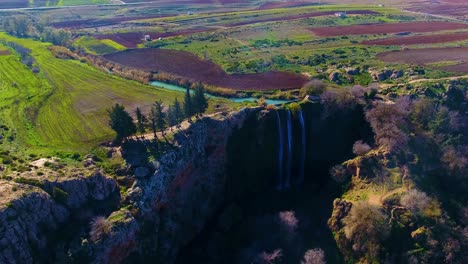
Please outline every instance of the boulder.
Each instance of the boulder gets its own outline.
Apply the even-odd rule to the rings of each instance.
[[[348,68],[346,69],[346,73],[349,75],[356,75],[360,73],[360,68],[358,67],[354,68]]]
[[[389,77],[392,79],[396,79],[401,78],[404,74],[405,73],[401,70],[394,70],[391,76]]]
[[[148,168],[144,167],[139,167],[135,169],[134,173],[135,177],[140,178],[142,178],[148,176],[150,174],[150,170]]]
[[[329,80],[332,82],[339,84],[341,84],[341,80],[340,80],[342,76],[340,72],[335,71],[335,72],[330,73],[329,76]]]

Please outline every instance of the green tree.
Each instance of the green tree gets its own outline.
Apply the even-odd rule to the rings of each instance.
[[[23,15],[17,15],[3,21],[3,27],[4,29],[8,34],[20,37],[27,37],[31,26],[31,20],[27,17]]]
[[[154,106],[154,112],[155,122],[157,130],[161,131],[164,136],[164,131],[166,124],[166,115],[163,110],[163,105],[162,101],[156,101],[153,106]]]
[[[190,92],[190,90],[187,86],[186,93],[184,99],[184,112],[186,117],[189,118],[193,115],[193,107],[192,100]]]
[[[174,100],[173,107],[174,117],[175,117],[177,124],[179,124],[183,121],[184,115],[182,111],[182,109],[180,103],[177,98]]]
[[[125,109],[123,105],[115,104],[109,111],[108,109],[109,123],[110,127],[117,133],[116,137],[116,141],[119,142],[124,139],[136,133],[136,127],[131,116],[129,114]]]
[[[140,108],[138,106],[136,110],[137,125],[138,131],[140,134],[144,134],[145,132],[145,126],[147,122],[147,120],[146,116],[142,113]]]
[[[157,138],[157,118],[156,109],[154,105],[153,105],[150,110],[149,117],[150,125],[152,133],[153,131],[154,137],[156,140]]]
[[[167,124],[171,127],[171,131],[173,126],[177,125],[177,121],[175,116],[174,109],[173,105],[170,105],[167,112]]]
[[[203,114],[206,110],[208,106],[208,102],[206,96],[205,98],[205,93],[203,85],[200,83],[199,82],[196,86],[195,90],[194,99],[194,112],[198,115],[199,115]]]

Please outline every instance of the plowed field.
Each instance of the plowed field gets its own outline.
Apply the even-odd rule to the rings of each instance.
[[[332,36],[351,35],[374,34],[394,33],[403,32],[432,32],[445,30],[468,29],[468,24],[448,22],[406,22],[404,23],[371,24],[359,25],[345,26],[331,27],[315,28],[310,30],[316,35],[326,37]]]
[[[387,46],[392,45],[410,45],[421,44],[442,43],[451,42],[464,40],[468,40],[468,32],[461,32],[463,33],[440,34],[434,35],[416,36],[404,37],[400,37],[384,39],[376,40],[364,41],[360,44],[371,45],[383,45]]]
[[[169,73],[193,81],[200,81],[206,84],[237,90],[261,90],[284,89],[291,89],[300,88],[307,80],[307,78],[298,74],[283,72],[269,72],[257,74],[228,74],[218,65],[212,62],[204,60],[188,52],[162,49],[135,49],[109,54],[103,56],[109,60],[127,66],[152,71],[159,71]]]
[[[460,62],[456,65],[442,67],[440,69],[457,72],[461,72],[468,73],[468,47],[462,47],[460,48],[435,48],[413,49],[394,52],[386,52],[378,54],[378,58],[384,61],[389,62],[415,64],[423,65],[428,64],[442,62]]]

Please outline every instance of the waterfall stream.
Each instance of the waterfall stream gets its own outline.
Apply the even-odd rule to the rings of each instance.
[[[287,119],[287,136],[288,142],[287,140],[288,146],[287,166],[287,170],[285,184],[285,188],[289,188],[290,184],[291,173],[292,167],[292,123],[291,112],[292,111],[288,110]]]
[[[283,169],[283,136],[281,123],[281,119],[279,113],[279,111],[276,111],[277,120],[278,128],[278,138],[279,142],[278,147],[279,145],[278,156],[278,174],[277,185],[277,189],[280,190],[282,189]]]
[[[306,134],[304,120],[302,111],[299,111],[299,118],[301,129],[301,152],[300,169],[299,174],[298,183],[301,183],[304,179],[305,160],[306,152]]]

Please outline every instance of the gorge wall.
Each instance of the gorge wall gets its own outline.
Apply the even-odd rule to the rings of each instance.
[[[351,155],[352,144],[358,139],[369,136],[370,130],[359,107],[344,110],[325,117],[323,104],[310,102],[283,109],[247,108],[235,113],[202,118],[193,123],[188,129],[175,134],[176,149],[163,156],[154,174],[143,178],[137,178],[129,192],[127,199],[132,214],[124,209],[122,220],[115,223],[119,228],[109,237],[103,239],[94,245],[95,263],[119,263],[126,259],[130,262],[151,260],[160,263],[173,263],[180,251],[199,235],[210,222],[229,204],[251,195],[276,188],[285,192],[304,181],[324,182],[328,180],[326,176],[330,166],[343,161]]]

